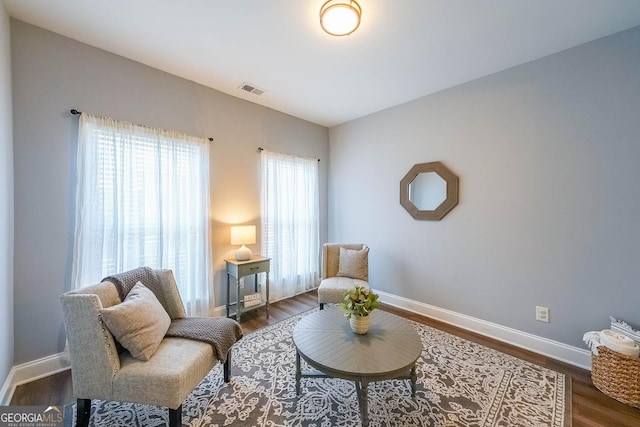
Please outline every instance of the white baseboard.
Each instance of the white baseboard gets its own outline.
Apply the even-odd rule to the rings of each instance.
[[[70,363],[68,353],[63,352],[18,365],[12,367],[0,392],[0,405],[7,406],[10,402],[17,386],[27,383],[70,369]]]
[[[507,327],[448,310],[376,290],[382,300],[387,304],[429,317],[442,322],[494,339],[547,356],[552,358],[587,370],[591,370],[591,355],[589,351]]]

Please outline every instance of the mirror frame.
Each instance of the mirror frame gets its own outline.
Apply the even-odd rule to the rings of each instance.
[[[439,161],[433,162],[415,164],[400,181],[400,203],[411,215],[414,219],[423,220],[440,220],[458,204],[459,188],[459,177]],[[409,187],[412,182],[420,173],[436,172],[446,183],[446,199],[434,210],[419,210],[409,198]]]

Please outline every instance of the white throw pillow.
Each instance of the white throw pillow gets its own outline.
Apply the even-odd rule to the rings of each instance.
[[[346,249],[340,246],[339,264],[336,276],[343,277],[347,277],[364,281],[368,281],[368,258],[369,248],[365,246],[360,250]]]
[[[145,361],[149,360],[160,344],[171,323],[171,319],[152,291],[146,287],[139,281],[132,289],[122,303],[100,310],[103,321],[116,340],[136,358]]]

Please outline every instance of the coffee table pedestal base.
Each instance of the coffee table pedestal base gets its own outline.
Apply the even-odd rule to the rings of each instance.
[[[296,395],[299,396],[301,391],[301,378],[341,378],[354,381],[355,384],[361,419],[363,427],[369,426],[368,407],[368,387],[370,382],[377,381],[395,379],[406,380],[410,380],[411,394],[415,399],[417,377],[415,364],[411,369],[408,374],[382,378],[377,378],[373,380],[366,377],[356,376],[342,376],[330,375],[320,372],[302,372],[301,367],[301,358],[300,353],[296,350]]]

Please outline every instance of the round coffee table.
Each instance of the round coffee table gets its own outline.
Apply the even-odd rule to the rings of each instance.
[[[422,351],[422,342],[415,329],[405,320],[400,317],[378,309],[371,313],[371,325],[368,333],[363,335],[355,334],[351,329],[348,320],[339,309],[333,308],[315,312],[301,319],[294,329],[293,338],[296,349],[296,393],[300,394],[300,381],[302,377],[334,377],[355,381],[363,427],[368,425],[367,389],[370,382],[392,379],[410,379],[412,396],[415,396],[416,378],[415,365]],[[301,357],[312,367],[321,373],[301,373],[300,362]]]

